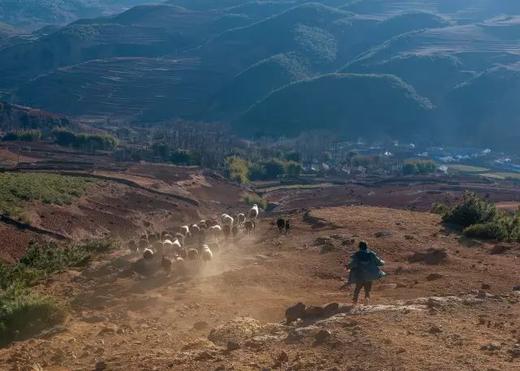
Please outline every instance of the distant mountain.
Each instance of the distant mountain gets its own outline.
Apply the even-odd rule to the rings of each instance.
[[[12,102],[62,113],[75,117],[109,118],[137,122],[151,122],[178,118],[203,121],[232,122],[242,134],[263,133],[294,136],[305,129],[330,128],[349,136],[409,136],[429,132],[431,140],[460,142],[498,147],[518,134],[515,81],[520,60],[520,3],[508,0],[324,0],[309,2],[302,0],[169,0],[160,4],[139,5],[118,14],[79,20],[57,29],[48,27],[27,37],[11,38],[0,46],[0,96]],[[103,12],[129,5],[129,1],[114,0],[104,3]],[[65,5],[70,8],[77,2],[99,9],[100,0],[72,0]]]
[[[512,65],[494,67],[455,87],[449,94],[446,100],[449,113],[446,117],[451,117],[450,123],[452,130],[447,131],[448,136],[469,144],[478,144],[484,146],[493,146],[519,152],[520,134],[520,106],[517,101],[520,94],[520,63]]]
[[[0,3],[0,21],[8,23],[29,30],[33,30],[48,25],[63,25],[81,18],[95,17],[117,13],[136,5],[150,3],[158,3],[161,1],[155,0],[2,0]]]
[[[294,83],[272,93],[267,98],[253,106],[234,124],[240,132],[250,134],[260,133],[270,135],[295,135],[304,130],[333,130],[339,134],[355,138],[361,137],[376,139],[387,137],[411,138],[418,134],[424,134],[428,132],[429,115],[433,108],[432,104],[425,98],[418,95],[413,88],[392,75],[373,75],[333,74]]]

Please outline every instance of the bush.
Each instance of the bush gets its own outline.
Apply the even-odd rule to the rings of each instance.
[[[19,131],[15,131],[9,132],[1,139],[4,141],[22,141],[31,142],[40,140],[42,136],[42,134],[40,130],[21,130]]]
[[[432,206],[431,211],[432,213],[440,215],[444,215],[450,211],[450,210],[449,206],[443,203],[434,203]]]
[[[429,160],[415,160],[413,161],[407,161],[404,165],[402,170],[404,175],[415,175],[419,174],[421,175],[430,174],[436,172],[437,166],[433,161]]]
[[[13,341],[26,339],[50,327],[63,322],[66,317],[66,310],[50,297],[32,293],[27,288],[17,285],[13,285],[0,294],[0,347],[5,346]]]
[[[495,205],[491,204],[480,198],[474,193],[466,192],[463,197],[463,202],[448,211],[443,217],[443,222],[459,226],[463,229],[475,224],[485,224],[494,220],[497,216],[497,211]]]
[[[55,129],[52,133],[55,139],[55,143],[62,146],[71,147],[90,151],[103,150],[113,150],[117,146],[117,142],[115,138],[106,134],[87,134],[83,133],[77,134],[65,129]]]
[[[500,241],[509,239],[509,234],[506,226],[497,222],[489,222],[491,223],[479,224],[475,224],[465,228],[463,232],[466,237],[472,238],[485,239],[498,240]]]
[[[253,206],[251,205],[257,204],[260,208],[265,209],[267,208],[267,204],[268,204],[267,200],[266,200],[257,194],[253,193],[246,193],[242,198],[243,201],[249,205]]]

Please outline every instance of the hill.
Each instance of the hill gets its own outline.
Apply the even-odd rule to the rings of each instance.
[[[9,0],[0,2],[0,21],[4,22],[29,30],[33,30],[48,25],[63,25],[81,18],[88,18],[117,13],[136,5],[148,3],[157,3],[161,1],[153,0],[108,0],[104,1],[96,0],[21,0],[16,1]]]
[[[375,138],[396,137],[410,138],[414,135],[428,130],[428,115],[433,107],[427,99],[418,95],[413,88],[394,76],[387,75],[331,74],[308,80],[294,83],[276,91],[254,106],[240,118],[236,125],[241,132],[254,133],[258,132],[273,135],[296,135],[302,130],[317,130],[330,129],[354,138],[361,137]]]
[[[520,54],[520,18],[515,4],[484,0],[474,3],[465,0],[447,1],[370,0],[345,2],[339,1],[243,1],[230,0],[222,2],[172,0],[162,4],[137,6],[116,15],[79,20],[58,29],[49,29],[6,44],[0,50],[0,93],[4,100],[79,117],[111,118],[139,123],[181,118],[190,120],[230,122],[241,118],[247,110],[251,112],[275,92],[282,91],[291,84],[332,74],[393,75],[438,107],[430,120],[417,126],[428,126],[439,133],[448,133],[461,122],[447,125],[458,117],[471,117],[470,104],[460,105],[469,111],[453,114],[451,91],[469,95],[459,99],[470,102],[474,94],[458,88],[499,65],[514,69]],[[305,120],[291,119],[294,130],[278,134],[294,134],[309,128]],[[499,111],[514,114],[514,107],[505,107],[515,100],[508,95]],[[497,126],[499,136],[516,129],[514,125]],[[306,104],[318,107],[322,103],[314,95]],[[258,131],[270,124],[255,118]],[[511,95],[507,85],[500,87],[497,79],[497,89]],[[501,141],[488,138],[488,146],[494,146]],[[509,122],[515,121],[504,113],[501,118]],[[490,101],[482,105],[492,110]],[[480,145],[487,142],[483,139],[474,143]],[[487,117],[498,117],[490,112]]]
[[[454,137],[461,138],[465,132],[465,143],[476,143],[482,146],[491,145],[511,151],[518,151],[518,144],[520,140],[520,123],[518,119],[520,112],[515,96],[520,93],[520,63],[509,65],[505,65],[494,67],[455,87],[448,95],[449,109],[454,118],[453,127],[457,129]]]

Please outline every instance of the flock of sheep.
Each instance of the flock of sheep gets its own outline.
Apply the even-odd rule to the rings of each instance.
[[[197,224],[181,226],[175,234],[168,231],[149,235],[144,235],[137,241],[130,241],[129,248],[142,256],[137,267],[145,265],[149,262],[160,260],[160,266],[169,275],[176,265],[179,271],[183,271],[185,260],[201,261],[206,262],[211,261],[222,240],[237,236],[242,231],[248,234],[252,233],[256,227],[256,223],[259,213],[259,206],[255,204],[247,213],[240,213],[233,217],[224,213],[217,219],[200,220]]]

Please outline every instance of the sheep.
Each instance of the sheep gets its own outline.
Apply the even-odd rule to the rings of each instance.
[[[249,211],[249,218],[253,220],[257,219],[257,218],[259,214],[259,208],[257,204],[254,204],[252,208]]]
[[[144,239],[140,239],[139,241],[138,248],[139,250],[143,250],[147,248],[148,246],[148,241]]]
[[[182,244],[184,244],[185,237],[184,235],[180,233],[176,233],[175,236],[176,239]]]
[[[164,256],[162,256],[161,261],[161,265],[162,269],[167,273],[168,276],[171,273],[172,269],[172,264],[173,264],[172,260],[171,260]]]
[[[221,220],[223,226],[224,225],[232,226],[234,222],[233,216],[232,218],[230,215],[224,213],[224,214],[221,215]]]
[[[223,231],[224,236],[227,240],[231,234],[231,229],[230,225],[224,225],[222,229]]]
[[[290,228],[290,220],[288,219],[279,218],[276,223],[280,233],[284,233],[283,232],[287,234],[289,232]]]
[[[156,241],[152,243],[151,248],[155,253],[161,253],[163,250],[163,243],[160,242],[160,241]]]
[[[178,275],[182,276],[186,274],[186,267],[184,258],[180,257],[176,257],[175,260],[175,270],[178,274]]]
[[[154,251],[153,250],[149,248],[145,248],[144,252],[143,253],[143,257],[145,260],[149,260],[153,259],[154,255]]]
[[[187,251],[187,258],[190,260],[197,260],[199,257],[199,253],[197,249],[192,248]]]
[[[208,229],[216,225],[218,225],[218,221],[214,219],[208,219],[207,221],[206,219],[206,224],[208,227]]]
[[[249,220],[245,222],[244,227],[246,231],[248,234],[253,232],[256,227],[256,225],[254,221],[253,220]]]
[[[185,225],[180,227],[179,232],[185,236],[183,237],[188,237],[186,236],[190,235],[190,229],[188,225]]]
[[[237,220],[238,225],[243,225],[246,220],[246,215],[243,213],[239,213],[236,218]]]
[[[207,262],[213,259],[213,254],[208,245],[204,244],[202,248],[202,260],[206,262]]]
[[[196,224],[192,224],[190,228],[190,232],[195,235],[196,235],[201,232],[201,228]]]
[[[234,225],[232,228],[231,233],[232,231],[232,235],[234,238],[237,237],[239,230],[237,225]]]
[[[138,244],[133,240],[132,240],[128,242],[128,245],[127,245],[130,252],[133,253],[138,251]]]
[[[179,255],[178,258],[186,259],[188,256],[188,250],[187,252],[186,248],[181,248],[178,252]]]
[[[208,227],[206,220],[201,220],[198,225],[202,230],[206,230]]]

